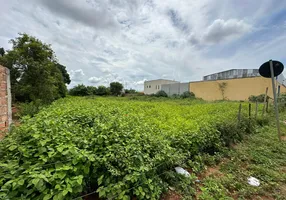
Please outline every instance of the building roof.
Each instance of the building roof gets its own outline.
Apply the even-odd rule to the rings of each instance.
[[[148,80],[144,82],[158,81],[164,80],[167,81],[173,82],[177,82],[179,81],[165,79],[157,79],[153,80]]]
[[[259,70],[257,69],[228,69],[230,70],[226,70],[214,73],[206,75],[204,76],[209,76],[215,74],[222,73],[230,71],[239,70]]]

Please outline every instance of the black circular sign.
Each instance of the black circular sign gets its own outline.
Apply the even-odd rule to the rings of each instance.
[[[266,62],[260,66],[259,70],[259,74],[264,77],[269,78],[271,78],[270,63],[270,61],[268,61]],[[277,61],[272,60],[274,61],[272,61],[273,65],[274,77],[278,76],[279,75],[283,72],[284,68],[283,64],[281,62]]]

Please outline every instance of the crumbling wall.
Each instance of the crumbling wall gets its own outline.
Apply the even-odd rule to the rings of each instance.
[[[7,130],[12,122],[12,118],[11,101],[11,96],[10,77],[10,70],[0,65],[0,131]]]

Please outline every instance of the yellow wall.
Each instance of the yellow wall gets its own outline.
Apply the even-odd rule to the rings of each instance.
[[[224,95],[226,99],[231,100],[248,100],[248,96],[255,95],[265,94],[266,87],[268,87],[268,95],[273,99],[273,94],[271,82],[271,79],[267,78],[259,77],[254,77],[250,78],[243,78],[223,80],[209,81],[190,82],[190,91],[195,93],[196,97],[211,101],[214,100],[222,100],[222,93],[219,87],[219,83],[225,82],[227,84],[225,89],[225,93]],[[280,87],[280,93],[285,93],[286,89],[282,84]]]

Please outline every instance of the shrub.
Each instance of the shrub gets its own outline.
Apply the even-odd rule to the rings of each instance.
[[[161,90],[159,91],[154,95],[157,97],[168,97],[167,93],[165,91]]]
[[[253,102],[257,102],[255,101],[260,102],[264,102],[265,94],[261,94],[256,96],[255,95],[251,95],[248,99],[249,99],[249,101]],[[269,98],[269,96],[267,96],[267,101]]]
[[[13,129],[9,135],[0,142],[0,175],[0,198],[11,199],[73,199],[92,191],[97,191],[102,198],[109,199],[128,199],[136,195],[137,200],[159,199],[160,195],[168,186],[162,174],[189,159],[197,158],[199,163],[201,153],[214,154],[237,137],[252,131],[252,122],[246,118],[246,112],[242,112],[242,122],[237,130],[237,103],[212,103],[187,106],[180,106],[179,101],[163,102],[167,99],[153,97],[158,102],[137,102],[118,100],[114,98],[100,98],[96,100],[86,98],[72,97],[58,100],[46,109],[41,110],[34,118],[25,117],[20,127]],[[179,189],[183,192],[192,192],[190,186],[195,181],[186,179]],[[172,180],[176,181],[178,176],[170,173]]]
[[[176,94],[174,94],[170,97],[172,98],[176,98],[174,99],[180,98],[180,95]]]
[[[33,101],[28,103],[20,103],[19,106],[19,110],[17,114],[19,117],[28,116],[32,117],[40,111],[43,107],[47,106],[46,104],[42,104],[44,103],[40,100],[35,100],[37,101]]]
[[[181,98],[195,98],[195,94],[193,92],[185,91],[182,95],[181,93]]]

